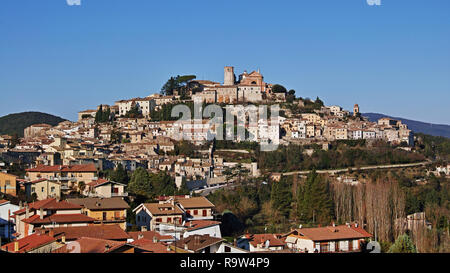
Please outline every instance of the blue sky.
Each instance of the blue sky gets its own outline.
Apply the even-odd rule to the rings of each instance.
[[[2,0],[0,11],[0,115],[25,111],[42,111],[75,120],[78,111],[93,108],[101,103],[113,104],[115,100],[147,95],[158,92],[163,84],[171,75],[194,74],[200,79],[223,81],[223,66],[232,65],[238,73],[260,69],[267,82],[283,84],[289,89],[296,89],[297,96],[314,98],[318,96],[328,105],[340,105],[349,110],[357,102],[363,112],[377,112],[434,123],[450,124],[450,0],[381,0],[382,6],[369,6],[365,0],[323,0],[267,1],[169,0],[161,1],[139,0],[81,0],[81,6],[68,6],[65,0]]]

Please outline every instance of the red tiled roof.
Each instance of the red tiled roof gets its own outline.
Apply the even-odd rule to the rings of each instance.
[[[302,236],[314,241],[342,240],[343,239],[360,239],[369,237],[373,237],[369,234],[364,234],[359,231],[357,231],[350,227],[346,225],[340,225],[335,227],[331,226],[312,228],[305,228],[297,229],[296,232]]]
[[[69,202],[63,200],[59,201],[57,199],[53,198],[48,198],[50,199],[47,199],[35,202],[29,204],[28,207],[30,211],[34,210],[38,210],[41,208],[45,210],[64,210],[81,209],[82,207],[78,205],[69,203]],[[26,207],[15,212],[13,213],[17,215],[22,214],[26,212]]]
[[[100,239],[113,240],[126,240],[131,237],[118,225],[96,225],[92,226],[68,227],[61,227],[45,229],[41,229],[46,233],[52,231],[54,237],[58,239],[65,235],[66,240],[75,240],[84,237],[96,238]]]
[[[185,227],[186,225],[188,231],[191,231],[204,228],[213,226],[218,225],[222,224],[221,223],[217,221],[205,220],[193,220],[195,221],[190,221],[185,224]]]
[[[96,172],[97,170],[95,166],[95,164],[87,164],[83,165],[58,165],[52,166],[40,165],[35,168],[30,169],[26,169],[27,172]]]
[[[2,246],[1,249],[2,249],[9,252],[20,253],[25,253],[33,250],[42,246],[46,245],[55,241],[56,240],[52,237],[45,235],[41,235],[36,233],[31,235],[30,235],[16,241],[17,242],[19,243],[19,251],[17,252],[14,251],[15,243],[16,242],[12,242],[8,244]]]
[[[100,239],[96,238],[83,237],[75,241],[79,244],[79,253],[108,253],[113,252],[117,249],[127,244],[125,242],[119,242],[117,241]],[[68,249],[67,245],[52,252],[55,253],[70,253],[73,249]]]
[[[10,202],[7,200],[0,200],[0,205]]]
[[[136,240],[129,244],[137,247],[140,249],[144,250],[145,252],[156,253],[174,253],[174,250],[172,250],[168,249],[168,245],[162,242],[154,242],[151,240],[143,238],[144,239]]]
[[[153,240],[154,236],[155,237],[160,241],[165,240],[171,240],[175,239],[171,236],[169,235],[162,235],[159,233],[155,231],[140,231],[136,232],[128,232],[128,235],[132,237],[132,239],[136,241],[142,236],[143,239]]]
[[[33,215],[33,216],[26,219],[22,220],[23,222],[35,225],[38,224],[47,224],[56,223],[60,224],[65,223],[92,223],[96,220],[95,219],[82,214],[52,214],[54,215],[46,216],[42,219],[41,220],[39,215]]]
[[[275,234],[248,234],[247,233],[246,238],[249,239],[249,243],[250,243],[255,247],[259,244],[265,244],[266,241],[269,241],[269,247],[271,247],[284,246],[285,244],[282,240],[278,239]]]

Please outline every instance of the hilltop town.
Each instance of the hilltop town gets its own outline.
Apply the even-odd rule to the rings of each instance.
[[[260,71],[243,72],[237,78],[233,67],[227,66],[224,70],[223,83],[207,80],[198,80],[192,75],[171,77],[159,92],[143,98],[128,98],[79,112],[77,121],[64,121],[55,126],[44,124],[35,124],[25,129],[23,138],[14,139],[10,136],[0,136],[0,152],[2,160],[0,179],[0,190],[4,199],[0,201],[1,216],[0,231],[4,240],[0,250],[15,253],[35,252],[72,253],[71,243],[76,242],[80,247],[79,252],[120,253],[227,253],[270,252],[302,253],[307,252],[361,252],[370,240],[375,239],[372,233],[378,227],[354,217],[338,219],[323,218],[324,225],[302,227],[295,217],[297,227],[273,232],[247,232],[255,220],[244,222],[246,227],[237,232],[224,231],[223,221],[227,221],[222,204],[218,207],[212,200],[221,200],[215,194],[221,190],[239,189],[253,183],[262,187],[271,183],[274,202],[277,185],[283,185],[287,176],[294,176],[294,186],[299,178],[314,181],[316,172],[328,174],[334,182],[352,186],[364,183],[370,178],[351,174],[352,169],[420,167],[427,164],[424,157],[414,152],[416,139],[412,131],[400,121],[382,117],[375,124],[362,116],[357,103],[350,112],[337,105],[326,106],[322,100],[296,97],[296,92],[278,84],[266,83]],[[217,132],[217,124],[201,115],[181,121],[171,115],[174,108],[182,104],[192,111],[199,105],[204,109],[210,105],[217,105],[224,110],[228,106],[236,107],[230,112],[237,117],[240,107],[279,105],[279,116],[243,123],[244,137],[238,134],[224,140]],[[399,215],[395,225],[406,227],[410,225],[430,226],[423,214],[414,216]],[[328,159],[327,151],[353,158],[348,162]],[[259,145],[276,144],[277,148],[267,154],[259,150]],[[314,224],[321,215],[313,209],[311,219]],[[446,165],[437,170],[449,174],[450,167]],[[360,148],[361,154],[352,154],[355,146]],[[233,121],[232,125],[237,131],[240,123]],[[288,190],[293,184],[286,184]],[[262,222],[261,227],[270,224]]]

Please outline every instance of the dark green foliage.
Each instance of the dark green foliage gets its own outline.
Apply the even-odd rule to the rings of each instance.
[[[126,118],[143,118],[143,117],[142,113],[137,105],[132,105],[130,109],[125,115]]]
[[[373,147],[364,147],[364,140],[348,140],[346,141],[339,141],[332,143],[332,149],[327,151],[316,148],[311,156],[303,153],[304,148],[300,146],[292,144],[288,146],[279,147],[276,151],[268,152],[260,152],[257,156],[260,168],[267,171],[282,172],[300,170],[325,169],[336,169],[352,167],[386,164],[393,164],[410,163],[424,161],[425,159],[422,155],[401,150],[395,149],[387,144],[374,145]]]
[[[287,89],[283,86],[278,84],[274,84],[276,85],[273,85],[272,90],[272,92],[277,93],[286,93],[287,91]]]
[[[103,123],[111,121],[112,118],[110,109],[108,107],[107,110],[103,110],[103,108],[104,107],[100,106],[96,113],[95,118],[95,122],[98,123]]]
[[[130,179],[128,175],[128,173],[124,168],[122,164],[118,164],[117,168],[111,172],[109,173],[108,178],[111,182],[112,181],[124,184],[128,184]]]
[[[398,237],[394,243],[389,249],[388,253],[417,253],[416,248],[410,237],[407,234],[403,234]]]
[[[282,217],[288,218],[290,213],[292,200],[292,177],[287,177],[283,176],[279,182],[274,182],[272,185],[271,197],[272,205],[273,209],[278,211]]]
[[[133,173],[127,188],[129,192],[138,195],[148,196],[152,194],[153,190],[153,188],[150,181],[150,176],[146,169],[139,167]]]
[[[450,138],[433,136],[420,133],[416,134],[418,140],[415,144],[419,151],[427,157],[435,159],[440,159],[450,161]]]
[[[314,171],[309,174],[306,182],[298,188],[297,196],[298,208],[298,217],[307,223],[329,224],[333,216],[333,203],[330,191],[329,183],[320,176]]]
[[[0,117],[0,134],[4,134],[13,135],[15,132],[19,137],[23,137],[25,128],[30,126],[34,124],[41,124],[41,123],[50,125],[55,126],[61,122],[66,121],[66,120],[59,117],[44,113],[36,112],[22,112],[24,113],[10,114],[6,116]]]
[[[184,97],[187,90],[186,89],[186,84],[190,81],[196,78],[196,76],[194,75],[189,75],[179,76],[179,75],[175,77],[170,77],[170,79],[165,83],[161,89],[161,94],[168,95],[173,95],[173,91],[175,91],[175,90],[179,92],[181,96],[181,99],[186,99],[182,97]]]

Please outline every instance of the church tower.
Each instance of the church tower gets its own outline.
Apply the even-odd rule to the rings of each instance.
[[[355,104],[354,107],[353,112],[353,116],[355,116],[360,113],[359,105],[357,104]]]
[[[227,65],[224,69],[224,84],[225,86],[234,85],[235,80],[234,73],[234,67],[228,66]]]

